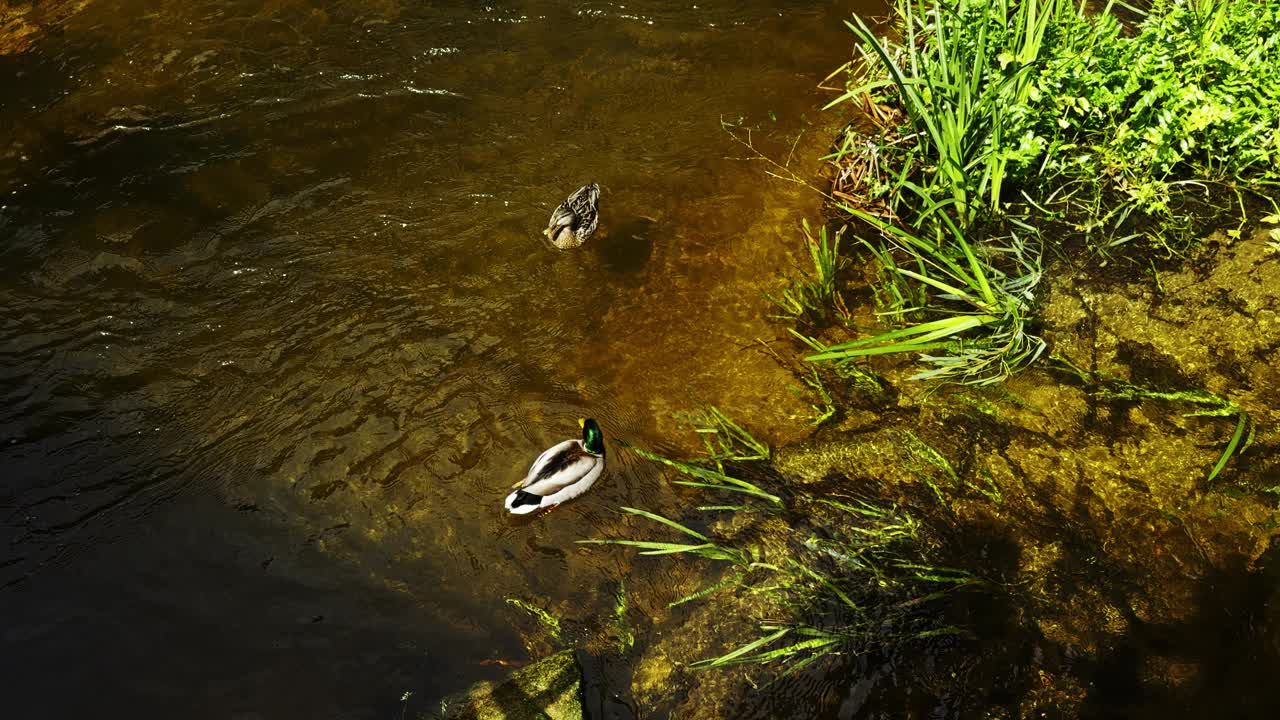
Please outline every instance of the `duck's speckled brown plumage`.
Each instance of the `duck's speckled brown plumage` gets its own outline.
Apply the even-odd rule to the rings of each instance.
[[[552,213],[548,228],[543,232],[558,249],[571,249],[581,246],[598,227],[598,207],[600,191],[598,184],[592,183],[577,190]]]

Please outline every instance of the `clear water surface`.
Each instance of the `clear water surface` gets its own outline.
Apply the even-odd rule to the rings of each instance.
[[[403,692],[429,700],[507,671],[495,662],[528,659],[508,596],[588,616],[608,608],[621,576],[636,592],[661,581],[662,563],[623,564],[625,555],[583,551],[571,542],[619,524],[620,504],[679,513],[679,499],[654,470],[613,445],[608,473],[590,494],[544,518],[514,522],[501,511],[501,498],[541,449],[577,433],[577,417],[597,417],[609,438],[676,452],[690,449],[675,414],[712,402],[762,428],[785,428],[805,406],[786,389],[794,379],[758,346],[779,336],[761,296],[798,257],[800,219],[818,209],[816,194],[770,177],[722,127],[722,121],[752,127],[759,147],[810,176],[831,129],[817,82],[848,57],[847,3],[735,1],[521,2],[124,1],[38,4],[30,48],[0,55],[0,420],[0,665],[7,717],[148,716],[234,718],[372,718],[399,715]],[[538,235],[552,207],[589,180],[604,186],[602,232],[579,252],[556,252]]]

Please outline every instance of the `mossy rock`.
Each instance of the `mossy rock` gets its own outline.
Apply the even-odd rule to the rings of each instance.
[[[422,720],[438,718],[454,720],[628,720],[633,717],[629,704],[620,698],[605,692],[605,673],[601,661],[582,650],[564,650],[513,673],[506,681],[478,683],[465,692],[446,700],[439,711],[422,716]]]
[[[582,671],[571,649],[550,656],[514,673],[505,681],[478,683],[461,695],[445,702],[443,717],[449,720],[582,720],[584,716],[581,698]]]

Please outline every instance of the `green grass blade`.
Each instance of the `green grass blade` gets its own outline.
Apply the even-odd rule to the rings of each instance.
[[[694,465],[673,460],[639,448],[631,448],[634,452],[647,459],[673,468],[681,472],[705,481],[701,483],[691,483],[687,481],[672,481],[676,484],[711,487],[734,490],[766,499],[776,504],[781,504],[781,498],[766,492],[751,483],[732,477],[723,473]]]
[[[889,345],[852,349],[835,353],[826,353],[805,358],[808,361],[814,361],[834,359],[847,359],[884,354],[942,349],[950,347],[951,343],[901,343]]]
[[[790,628],[784,628],[748,643],[725,655],[711,659],[692,663],[689,667],[698,668],[706,668],[719,667],[730,663],[735,659],[777,640],[781,638],[790,632]]]
[[[676,480],[671,482],[673,484],[692,487],[708,488],[741,493],[765,499],[777,504],[781,504],[781,497],[769,494],[754,487],[755,486],[742,487],[717,483],[708,483],[680,480]]]
[[[733,573],[721,580],[707,587],[694,592],[668,604],[667,608],[672,608],[709,595],[741,580],[746,575],[740,572],[738,573]]]
[[[841,638],[835,637],[827,638],[813,638],[805,640],[783,647],[752,655],[741,656],[718,665],[743,664],[761,664],[784,658],[809,650],[814,650],[834,647],[841,642]],[[826,653],[818,653],[819,657]]]
[[[1248,417],[1245,413],[1241,412],[1235,429],[1229,442],[1208,476],[1208,481],[1212,482],[1225,467],[1227,463],[1236,452],[1244,435],[1245,430],[1249,422]]]
[[[691,529],[679,523],[659,515],[639,509],[623,506],[620,509],[628,513],[646,518],[660,523],[703,541],[710,541],[706,536]]]

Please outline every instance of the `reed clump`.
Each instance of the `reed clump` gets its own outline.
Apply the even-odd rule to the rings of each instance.
[[[916,377],[971,383],[995,382],[1041,357],[1046,346],[1034,329],[1045,252],[1061,254],[1081,249],[1106,258],[1121,253],[1168,258],[1184,253],[1207,224],[1233,211],[1243,226],[1252,200],[1271,205],[1280,170],[1280,5],[1269,0],[1158,0],[1129,32],[1108,6],[1095,15],[1071,0],[897,0],[893,21],[882,33],[859,17],[848,23],[855,36],[855,59],[847,65],[848,88],[827,107],[860,109],[859,121],[845,129],[829,159],[836,169],[830,198],[861,235],[855,242],[879,268],[880,316],[894,328],[872,336],[831,342],[808,360],[846,362],[886,353],[917,353],[926,366]]]

